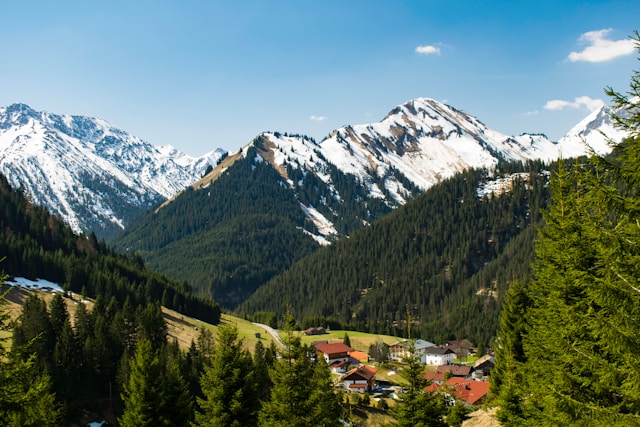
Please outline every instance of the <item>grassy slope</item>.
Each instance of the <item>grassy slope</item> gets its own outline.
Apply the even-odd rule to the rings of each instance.
[[[252,351],[259,339],[254,335],[260,332],[260,339],[266,347],[274,339],[260,327],[245,320],[224,314],[222,315],[220,325],[212,325],[183,315],[177,312],[163,307],[164,317],[168,327],[168,340],[177,339],[180,346],[186,350],[190,345],[192,340],[196,340],[201,328],[210,329],[215,337],[217,330],[221,325],[234,324],[238,327],[239,335],[244,341],[244,347]],[[12,287],[6,298],[6,309],[12,319],[16,319],[21,313],[21,305],[30,294],[34,293],[49,304],[53,296],[53,293],[37,290],[28,290],[18,287]],[[74,319],[77,305],[81,298],[78,294],[74,294],[74,299],[65,299],[70,318]],[[93,301],[86,301],[87,307],[91,311]],[[1,337],[10,337],[10,333],[2,331]]]
[[[302,336],[302,343],[312,343],[316,341],[342,342],[346,333],[349,337],[352,349],[364,352],[368,352],[370,345],[378,342],[382,342],[389,344],[399,340],[399,338],[387,335],[372,334],[363,332],[339,330],[334,330],[322,335]]]

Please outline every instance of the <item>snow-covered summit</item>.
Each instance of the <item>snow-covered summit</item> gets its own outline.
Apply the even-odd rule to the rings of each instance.
[[[626,136],[626,132],[615,127],[612,117],[613,112],[610,107],[605,105],[592,112],[575,126],[563,137],[559,140],[558,144],[562,157],[568,158],[588,154],[589,147],[599,154],[605,154],[611,151],[610,141],[618,144]]]
[[[378,176],[383,176],[391,167],[399,170],[418,187],[425,189],[445,178],[470,167],[489,167],[501,160],[549,159],[555,157],[556,145],[543,136],[526,134],[516,137],[510,137],[488,128],[475,117],[433,99],[417,98],[396,107],[379,123],[342,127],[321,143],[325,156],[344,170],[357,174],[367,170],[374,170]]]
[[[366,223],[370,200],[394,208],[416,195],[416,188],[424,190],[445,178],[470,167],[492,167],[501,160],[553,159],[587,154],[587,147],[583,141],[601,153],[610,150],[603,133],[618,142],[625,134],[614,127],[609,107],[603,107],[589,115],[556,143],[541,134],[506,135],[490,128],[470,114],[430,98],[415,98],[395,107],[380,122],[340,127],[319,143],[308,137],[270,132],[259,135],[238,153],[229,154],[219,148],[197,159],[182,153],[171,146],[154,146],[100,119],[81,116],[60,115],[37,111],[24,104],[15,104],[0,109],[0,171],[7,176],[12,186],[24,188],[34,203],[45,206],[65,220],[77,231],[105,230],[105,235],[122,229],[129,220],[154,205],[171,197],[189,185],[199,188],[209,185],[254,147],[257,153],[256,160],[270,163],[282,176],[284,185],[296,192],[308,186],[310,177],[323,196],[311,203],[309,196],[298,196],[304,213],[322,230],[332,230],[339,203],[355,197],[366,211],[358,219]],[[342,181],[344,176],[358,185],[357,195],[340,193],[336,179]],[[207,177],[201,178],[210,166],[216,167]]]
[[[210,164],[214,165],[224,153],[221,149],[208,154],[204,160],[191,157],[179,152],[170,146],[156,147],[100,119],[81,116],[61,115],[37,111],[24,104],[14,104],[0,109],[0,171],[6,176],[13,187],[25,189],[34,203],[46,206],[72,226],[75,231],[82,232],[103,228],[107,229],[122,228],[132,210],[145,209],[176,193],[199,178]]]

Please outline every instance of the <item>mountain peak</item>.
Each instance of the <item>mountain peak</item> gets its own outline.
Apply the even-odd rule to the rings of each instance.
[[[204,161],[184,155],[168,147],[158,148],[100,119],[82,116],[60,115],[36,111],[26,104],[16,103],[0,109],[0,172],[6,176],[12,187],[25,189],[36,204],[48,207],[50,211],[62,218],[77,232],[95,232],[102,236],[121,229],[136,216],[197,180],[211,163],[212,167],[217,163],[216,152],[209,153]]]
[[[599,154],[604,154],[611,151],[611,142],[618,143],[626,136],[626,132],[616,127],[613,120],[612,115],[614,112],[609,106],[603,105],[592,112],[575,126],[564,136],[557,142],[564,157],[575,157],[588,154],[590,148]]]
[[[29,118],[38,118],[39,113],[29,106],[29,105],[21,103],[15,103],[0,109],[0,129],[7,129],[11,124],[24,125],[29,121]]]

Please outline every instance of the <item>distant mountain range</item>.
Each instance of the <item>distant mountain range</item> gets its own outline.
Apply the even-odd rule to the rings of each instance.
[[[216,149],[199,158],[190,157],[170,146],[154,146],[100,119],[39,112],[23,104],[14,104],[0,109],[0,170],[15,188],[23,188],[34,203],[45,206],[62,218],[75,230],[109,236],[123,229],[145,210],[173,196],[202,177],[207,168],[214,166],[227,154],[224,150]],[[621,134],[612,127],[609,108],[605,106],[591,114],[557,143],[549,141],[544,135],[523,134],[513,138],[489,129],[476,118],[454,108],[430,99],[418,98],[396,107],[380,122],[366,125],[346,126],[335,131],[319,144],[308,138],[266,133],[258,138],[263,159],[277,168],[293,189],[295,185],[287,175],[287,167],[316,174],[320,180],[326,180],[327,163],[334,164],[341,172],[357,177],[373,197],[382,199],[390,206],[404,203],[415,193],[413,186],[424,190],[442,179],[471,166],[491,166],[500,160],[555,159],[562,153],[566,158],[585,152],[582,138],[599,148],[603,146],[600,131],[619,139]],[[318,226],[320,237],[334,233],[332,215],[318,215],[316,206],[300,206]],[[218,169],[209,176],[220,174]]]
[[[79,116],[61,115],[35,111],[25,104],[15,104],[0,109],[0,172],[5,175],[13,188],[22,188],[34,204],[44,206],[68,223],[77,232],[95,232],[100,236],[113,236],[145,211],[181,190],[201,177],[209,166],[214,166],[226,153],[222,150],[215,150],[200,158],[189,157],[170,146],[154,146],[100,119]]]
[[[442,180],[471,167],[491,168],[503,161],[552,160],[561,157],[573,157],[588,152],[584,142],[601,152],[608,150],[602,132],[618,141],[623,136],[613,128],[610,109],[605,106],[589,115],[557,143],[540,134],[505,135],[489,128],[472,115],[431,99],[417,98],[396,107],[379,123],[341,127],[319,142],[305,136],[274,132],[262,133],[238,152],[231,154],[217,148],[199,159],[190,157],[169,146],[155,147],[100,119],[37,112],[22,103],[0,109],[0,169],[14,188],[23,188],[34,204],[43,205],[70,224],[75,231],[92,232],[111,241],[120,250],[140,253],[151,267],[185,281],[229,307],[235,307],[262,284],[317,248],[375,221]]]

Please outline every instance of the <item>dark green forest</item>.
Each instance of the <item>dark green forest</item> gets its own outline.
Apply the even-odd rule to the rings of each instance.
[[[134,307],[152,302],[161,302],[167,307],[214,324],[219,320],[220,310],[217,304],[194,293],[188,284],[177,282],[146,268],[141,258],[134,256],[129,257],[118,254],[103,242],[99,242],[94,234],[87,236],[74,234],[69,227],[42,207],[34,206],[20,191],[12,189],[5,177],[0,176],[0,257],[4,259],[0,268],[10,276],[45,279],[61,285],[67,290],[93,298],[100,296],[108,302],[113,296],[121,306],[127,298]]]
[[[439,342],[455,338],[468,338],[486,347],[495,333],[501,302],[511,282],[528,277],[533,253],[533,240],[540,222],[540,211],[545,205],[548,195],[548,167],[538,162],[526,164],[503,164],[490,174],[487,170],[471,170],[457,175],[435,186],[377,222],[309,256],[256,291],[237,311],[248,316],[258,312],[278,311],[289,305],[299,322],[311,317],[320,322],[334,322],[352,329],[395,335],[406,334],[406,320],[408,311],[415,322],[411,329],[422,338]],[[519,172],[510,190],[503,193],[479,197],[478,188],[493,175],[498,177]]]
[[[244,157],[238,160],[214,182],[197,189],[189,188],[169,203],[143,217],[127,232],[112,242],[116,249],[139,255],[152,268],[177,280],[187,282],[202,295],[211,297],[227,308],[234,308],[270,279],[319,248],[319,244],[302,230],[317,234],[314,223],[305,217],[300,204],[315,207],[334,222],[340,236],[344,236],[389,213],[394,208],[379,199],[369,196],[367,188],[355,176],[343,174],[332,164],[323,173],[330,175],[333,191],[313,173],[306,173],[289,162],[286,168],[287,179],[296,183],[294,191],[290,190],[284,179],[272,165],[256,156],[260,150],[264,150],[264,136],[259,136]],[[403,179],[399,172],[391,171],[399,179]],[[341,196],[337,199],[332,192],[337,191]],[[418,189],[407,184],[417,195]]]

